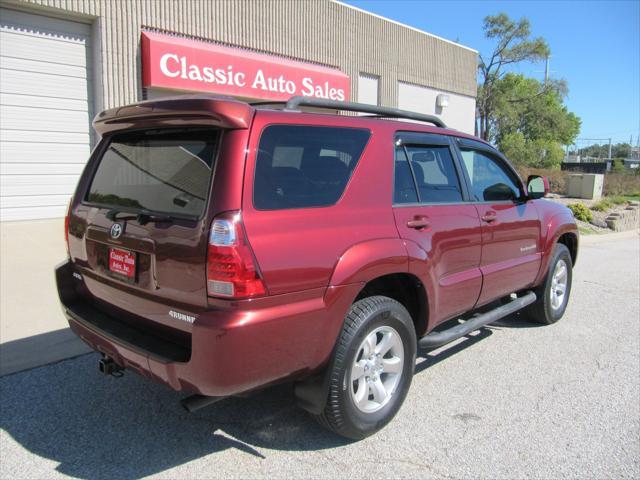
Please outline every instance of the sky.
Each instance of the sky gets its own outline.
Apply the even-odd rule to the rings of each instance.
[[[629,142],[631,134],[635,145],[640,134],[640,0],[618,1],[502,1],[352,0],[346,0],[348,4],[478,50],[482,54],[489,54],[494,44],[483,36],[482,24],[485,16],[505,12],[514,20],[525,16],[530,20],[532,36],[545,38],[551,49],[550,76],[568,81],[569,93],[564,104],[582,119],[580,138],[612,138],[613,143]],[[527,63],[513,68],[516,72],[544,80],[544,63],[535,64]]]

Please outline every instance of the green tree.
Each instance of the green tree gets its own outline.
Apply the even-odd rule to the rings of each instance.
[[[578,153],[584,157],[589,157],[605,159],[609,158],[609,145],[608,144],[593,144],[573,151],[573,153]],[[628,143],[618,143],[611,146],[611,154],[612,158],[630,158],[631,154],[631,145]]]
[[[477,97],[477,108],[478,112],[477,127],[477,134],[485,140],[490,140],[492,136],[492,129],[493,111],[496,98],[495,84],[500,80],[505,73],[505,67],[524,61],[538,61],[547,57],[550,52],[547,44],[543,38],[530,39],[530,24],[527,18],[522,18],[516,22],[510,19],[507,14],[501,13],[497,15],[485,17],[483,27],[486,38],[497,40],[492,54],[486,57],[480,55],[478,68],[480,79]]]
[[[563,156],[562,145],[572,143],[580,130],[580,119],[563,105],[563,97],[567,90],[565,81],[550,81],[545,84],[519,74],[509,73],[494,84],[495,97],[492,115],[492,122],[495,128],[493,139],[502,151],[515,162],[531,166],[548,168],[557,166],[561,163]]]
[[[618,143],[612,146],[612,158],[631,158],[631,145],[628,143]]]

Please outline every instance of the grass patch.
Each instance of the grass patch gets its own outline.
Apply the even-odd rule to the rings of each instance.
[[[640,194],[638,195],[623,195],[617,197],[623,199],[626,201],[640,201]]]

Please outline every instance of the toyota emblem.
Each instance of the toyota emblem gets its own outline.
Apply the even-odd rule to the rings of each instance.
[[[110,229],[110,235],[113,239],[117,239],[122,235],[123,231],[123,226],[119,223],[113,223]]]

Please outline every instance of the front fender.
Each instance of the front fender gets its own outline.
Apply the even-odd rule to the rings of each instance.
[[[365,283],[376,278],[387,274],[408,272],[408,258],[406,249],[402,240],[398,238],[378,239],[359,243],[352,246],[340,256],[334,268],[329,285],[333,286],[357,283]]]
[[[541,244],[543,245],[541,266],[535,282],[535,286],[541,284],[547,273],[553,250],[560,237],[567,233],[573,233],[579,240],[579,232],[573,216],[569,211],[559,213],[553,216],[542,226],[544,230],[542,233]]]

